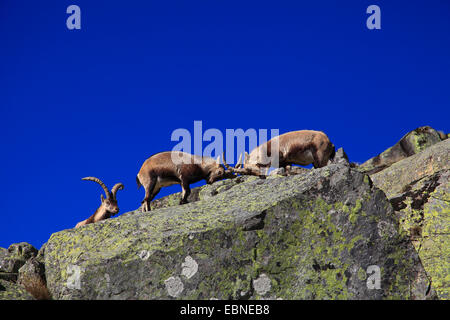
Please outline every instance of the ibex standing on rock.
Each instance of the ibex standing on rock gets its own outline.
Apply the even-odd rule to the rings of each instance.
[[[116,194],[118,190],[123,190],[124,186],[121,182],[114,185],[110,192],[104,183],[100,179],[93,177],[86,177],[81,180],[93,181],[98,183],[104,190],[106,195],[106,200],[101,194],[101,203],[100,207],[96,210],[94,214],[87,219],[78,223],[75,228],[88,224],[97,222],[103,220],[107,219],[119,212],[119,209],[117,201]]]
[[[286,133],[276,137],[262,144],[253,150],[249,156],[246,152],[244,163],[244,168],[235,168],[229,167],[224,160],[225,167],[234,173],[246,175],[258,175],[264,178],[270,168],[275,166],[285,168],[293,164],[305,166],[312,163],[315,169],[326,166],[329,160],[334,158],[335,152],[335,147],[330,141],[326,134],[320,131],[303,130]],[[278,149],[278,164],[274,163],[277,155],[272,153]]]
[[[142,185],[145,189],[145,197],[142,203],[142,212],[150,211],[150,203],[158,193],[161,188],[175,184],[180,184],[182,188],[182,196],[179,204],[187,203],[187,199],[190,194],[190,184],[197,182],[204,179],[209,184],[225,178],[232,178],[236,177],[232,172],[224,169],[220,163],[220,155],[216,160],[210,157],[203,157],[178,151],[168,151],[156,154],[147,159],[143,164],[136,178],[138,189]]]

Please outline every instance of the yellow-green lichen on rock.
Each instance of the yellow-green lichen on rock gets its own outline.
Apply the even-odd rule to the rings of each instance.
[[[432,146],[417,154],[396,163],[386,169],[371,176],[374,184],[385,192],[393,206],[399,219],[401,226],[407,235],[412,241],[418,253],[427,274],[431,278],[433,288],[440,299],[450,299],[450,241],[449,237],[450,231],[450,140],[447,139]]]
[[[450,169],[450,140],[448,139],[434,145],[422,152],[413,156],[409,157],[394,164],[390,167],[370,176],[374,184],[385,192],[389,199],[399,194],[403,193],[405,188],[410,184],[424,177],[430,176],[439,171],[446,169]]]
[[[438,131],[428,126],[423,126],[409,132],[404,136],[393,146],[374,157],[368,160],[359,166],[358,170],[369,174],[373,174],[385,169],[386,168],[399,161],[406,158],[419,153],[431,146],[441,141],[441,137]]]
[[[0,300],[34,300],[33,296],[25,290],[25,288],[15,283],[9,281],[5,281],[0,279]]]
[[[184,205],[170,205],[145,213],[135,211],[109,220],[53,234],[46,245],[45,259],[47,283],[54,299],[387,299],[391,298],[420,299],[434,297],[413,245],[399,231],[398,222],[384,193],[367,182],[365,175],[344,165],[332,164],[327,167],[285,177],[275,176],[265,180],[254,177],[248,177],[219,182],[199,189],[195,201]],[[370,274],[362,281],[361,270],[366,272],[374,265],[380,268],[380,288],[373,288],[368,281],[372,279]]]
[[[420,257],[426,271],[431,278],[434,287],[440,299],[450,299],[450,200],[450,170],[445,170],[437,173],[430,179],[423,179],[415,184],[409,193],[404,194],[406,207],[398,211],[402,216],[403,226],[410,236]],[[419,187],[424,185],[423,180],[430,182],[435,181],[436,185],[428,192]],[[412,198],[416,199],[419,193],[423,202],[420,207],[415,207],[417,205]]]

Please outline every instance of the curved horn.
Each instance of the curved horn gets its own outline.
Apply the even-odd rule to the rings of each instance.
[[[111,193],[114,199],[116,199],[116,194],[118,190],[122,190],[124,189],[124,185],[122,183],[119,183],[115,184],[111,190]]]
[[[107,197],[108,198],[110,198],[110,193],[108,189],[104,183],[99,179],[95,177],[84,177],[86,178],[82,178],[82,180],[91,181],[97,182],[103,189],[104,190]]]
[[[241,160],[242,162],[242,152],[239,157],[239,159],[236,165],[235,166],[236,170],[237,169],[242,167]],[[244,159],[245,161],[245,158]]]
[[[233,167],[229,166],[225,160],[224,152],[223,151],[222,158],[224,165],[228,171],[233,173],[240,174],[254,175],[254,173],[250,170],[243,168]],[[239,159],[238,163],[238,165],[240,161]]]
[[[235,168],[230,167],[225,160],[225,151],[224,153],[223,151],[222,156],[223,163],[226,168],[227,169],[231,171]]]

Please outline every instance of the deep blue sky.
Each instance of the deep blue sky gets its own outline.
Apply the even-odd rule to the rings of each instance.
[[[177,143],[169,141],[172,131],[178,128],[193,130],[193,120],[202,120],[204,129],[278,128],[280,133],[302,129],[324,130],[337,147],[344,147],[352,161],[362,162],[391,146],[407,132],[421,125],[428,125],[449,132],[450,98],[450,2],[445,0],[401,1],[257,1],[243,0],[123,1],[51,0],[34,1],[0,0],[0,125],[1,146],[0,169],[0,247],[7,247],[14,242],[26,241],[39,248],[54,232],[71,227],[92,214],[100,203],[101,188],[96,183],[81,181],[82,177],[93,175],[103,179],[108,186],[120,181],[127,187],[118,193],[121,213],[137,208],[144,195],[143,190],[136,190],[135,177],[143,161],[152,154],[170,149]],[[66,8],[73,3],[81,7],[82,14],[82,30],[70,31],[66,28]],[[380,5],[382,30],[366,29],[366,8],[372,4]],[[179,185],[162,190],[161,195],[179,191]]]

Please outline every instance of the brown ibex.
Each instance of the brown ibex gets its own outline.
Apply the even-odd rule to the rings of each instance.
[[[287,169],[293,164],[305,166],[311,164],[316,168],[326,166],[329,160],[334,158],[335,152],[335,147],[330,141],[326,134],[320,131],[303,130],[286,133],[276,137],[262,144],[253,150],[249,155],[245,153],[244,168],[231,168],[223,159],[225,167],[234,173],[245,175],[258,175],[265,178],[270,167],[278,167]]]
[[[124,186],[121,182],[114,185],[110,192],[104,183],[100,179],[93,177],[86,177],[81,180],[93,181],[98,183],[104,190],[106,195],[106,200],[101,193],[101,203],[100,207],[96,210],[94,214],[87,219],[80,222],[74,227],[76,228],[88,224],[98,222],[98,221],[107,219],[119,212],[119,209],[117,201],[116,194],[118,190],[123,190]]]
[[[142,203],[142,212],[150,211],[150,203],[159,192],[161,188],[175,184],[180,184],[182,188],[182,194],[180,204],[187,203],[187,199],[190,194],[190,184],[197,182],[204,179],[209,184],[225,178],[232,178],[237,177],[227,169],[226,171],[220,163],[220,155],[216,160],[210,157],[203,157],[186,153],[179,151],[168,151],[153,155],[144,162],[136,178],[138,189],[143,185],[145,189],[145,197]],[[240,166],[238,162],[236,169]]]

